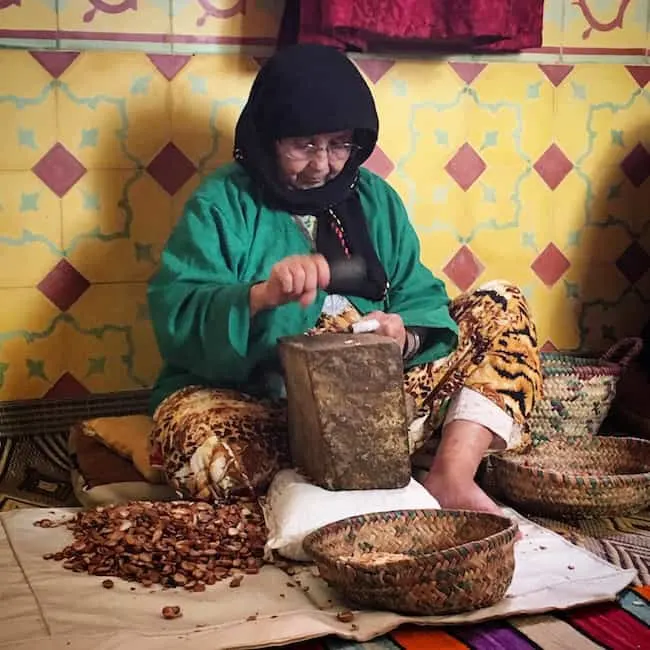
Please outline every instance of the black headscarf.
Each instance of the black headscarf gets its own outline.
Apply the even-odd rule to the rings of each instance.
[[[347,57],[333,48],[311,44],[289,46],[275,54],[258,73],[245,106],[236,126],[234,157],[247,171],[261,191],[263,200],[272,207],[298,215],[311,214],[318,218],[316,249],[332,263],[346,257],[340,238],[341,229],[351,256],[364,258],[367,278],[353,286],[329,286],[330,293],[348,293],[379,301],[387,290],[387,278],[371,242],[357,187],[360,167],[372,153],[378,137],[378,119],[373,97],[361,74]],[[352,129],[355,142],[360,148],[348,161],[340,173],[321,187],[303,190],[291,189],[279,175],[275,142],[284,137],[303,137]]]

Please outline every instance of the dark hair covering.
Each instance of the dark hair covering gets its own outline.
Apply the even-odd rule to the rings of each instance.
[[[367,278],[354,288],[330,286],[329,291],[349,293],[376,300],[382,299],[387,289],[387,278],[369,237],[366,219],[357,190],[359,167],[372,153],[378,137],[378,119],[373,97],[365,81],[353,63],[342,53],[330,47],[312,44],[289,46],[275,54],[259,72],[252,86],[250,95],[236,126],[234,156],[260,189],[263,200],[272,207],[285,210],[293,214],[313,214],[318,220],[316,247],[331,263],[346,256],[339,240],[342,233],[352,254],[365,260]],[[290,189],[279,175],[274,142],[285,137],[301,137],[353,129],[355,143],[361,148],[350,158],[340,173],[321,187],[303,190]]]

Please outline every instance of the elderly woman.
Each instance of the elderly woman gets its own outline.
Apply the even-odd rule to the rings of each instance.
[[[481,460],[489,450],[518,446],[541,385],[536,335],[525,299],[514,286],[494,282],[450,302],[443,284],[421,263],[418,239],[399,196],[386,182],[361,166],[372,152],[378,138],[378,120],[372,94],[355,66],[343,54],[323,46],[299,45],[280,51],[260,70],[236,127],[234,161],[207,177],[188,203],[163,252],[159,271],[150,284],[148,295],[153,326],[165,365],[153,391],[153,456],[164,469],[170,483],[188,498],[207,499],[227,497],[248,489],[263,490],[276,471],[286,462],[284,387],[276,346],[278,338],[313,331],[337,331],[360,319],[376,319],[380,334],[393,338],[403,351],[405,391],[413,398],[420,419],[427,415],[431,430],[441,425],[440,441],[425,485],[444,507],[498,512],[498,508],[473,480]],[[364,261],[364,277],[337,279],[330,269],[346,257]]]

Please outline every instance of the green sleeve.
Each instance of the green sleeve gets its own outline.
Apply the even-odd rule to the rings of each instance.
[[[386,185],[388,193],[388,211],[394,251],[399,251],[390,262],[388,270],[391,285],[387,299],[387,312],[400,314],[406,326],[429,328],[430,332],[420,353],[408,362],[409,367],[447,355],[457,344],[458,327],[449,312],[450,300],[443,282],[434,276],[430,270],[421,262],[419,239],[409,219],[402,201],[397,194],[390,186]]]
[[[249,301],[249,289],[257,280],[245,269],[252,238],[244,217],[231,200],[217,209],[214,198],[199,192],[190,199],[162,254],[160,268],[149,284],[148,297],[152,323],[161,355],[166,363],[185,370],[213,385],[236,385],[245,383],[256,364],[273,358],[278,337],[301,333],[316,321],[319,310],[317,303],[306,310],[294,303],[260,313],[251,320]]]

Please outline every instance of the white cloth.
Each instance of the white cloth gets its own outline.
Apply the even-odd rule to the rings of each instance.
[[[267,554],[274,550],[284,557],[298,561],[309,560],[302,547],[303,540],[310,533],[320,527],[347,517],[377,512],[412,509],[436,509],[440,507],[437,500],[419,483],[412,478],[406,487],[394,489],[329,491],[311,484],[293,469],[282,470],[273,478],[266,497],[264,511],[268,531]]]
[[[464,387],[451,398],[445,420],[445,425],[456,420],[466,420],[477,423],[485,427],[502,440],[503,444],[498,442],[492,445],[497,448],[511,448],[517,445],[521,437],[521,427],[509,415],[490,400],[474,390]]]

